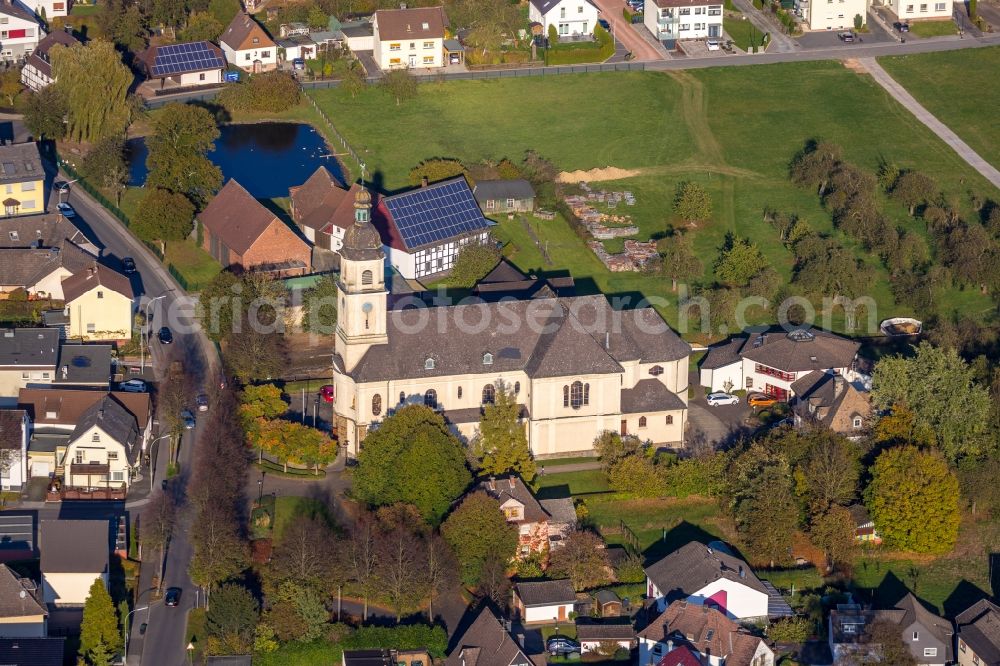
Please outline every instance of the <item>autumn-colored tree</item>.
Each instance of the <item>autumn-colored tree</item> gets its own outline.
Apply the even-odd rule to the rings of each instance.
[[[520,418],[520,407],[514,393],[502,385],[497,387],[494,403],[485,405],[480,422],[479,430],[471,443],[473,453],[477,460],[481,473],[489,475],[502,475],[513,472],[530,482],[535,476],[536,468],[527,443],[526,425]]]
[[[491,556],[506,564],[515,555],[518,542],[517,528],[507,522],[496,500],[484,492],[476,492],[467,496],[442,525],[441,534],[457,556],[463,582],[470,586],[480,581],[484,566]]]
[[[648,458],[640,454],[636,454],[619,459],[608,471],[608,484],[615,492],[622,493],[631,497],[642,498],[662,497],[667,491],[663,472]]]
[[[593,443],[593,447],[601,462],[603,469],[607,472],[617,463],[624,458],[640,454],[642,447],[642,443],[637,437],[630,435],[621,435],[618,431],[606,430],[598,434]]]
[[[281,389],[272,383],[256,385],[250,385],[245,387],[240,395],[240,402],[239,409],[241,418],[244,424],[248,425],[258,419],[274,419],[284,415],[288,408],[288,404],[284,401]]]
[[[576,531],[563,541],[563,545],[550,551],[550,576],[570,578],[575,590],[582,591],[610,583],[612,572],[611,564],[603,540],[594,533],[587,531]]]
[[[144,548],[157,551],[159,555],[159,563],[156,573],[158,592],[162,585],[163,572],[166,560],[167,546],[173,533],[176,521],[176,503],[173,497],[165,492],[157,491],[150,499],[149,503],[143,509],[140,520],[139,541]]]
[[[468,173],[466,168],[459,160],[442,158],[424,160],[410,171],[409,176],[410,185],[420,185],[425,178],[431,183],[459,176],[464,176],[468,179]]]
[[[872,480],[865,492],[865,503],[878,530],[887,546],[901,550],[938,554],[950,551],[957,539],[960,520],[958,481],[940,452],[921,450],[914,446],[905,445],[886,450],[879,455],[871,469]]]
[[[415,77],[406,69],[392,69],[383,76],[381,86],[391,97],[395,99],[396,106],[400,106],[402,102],[416,96],[418,91],[418,83]]]
[[[742,287],[747,285],[761,272],[770,267],[769,263],[755,243],[752,243],[749,239],[741,238],[730,235],[727,240],[714,266],[716,278],[723,284],[732,287]]]
[[[849,510],[843,506],[833,505],[825,512],[814,518],[810,532],[813,543],[825,552],[829,566],[850,563],[856,550],[855,535],[856,526]]]

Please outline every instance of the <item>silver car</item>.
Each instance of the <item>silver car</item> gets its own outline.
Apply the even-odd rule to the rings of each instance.
[[[712,393],[707,396],[707,401],[710,406],[729,405],[739,404],[740,400],[738,396],[733,395],[721,392]]]

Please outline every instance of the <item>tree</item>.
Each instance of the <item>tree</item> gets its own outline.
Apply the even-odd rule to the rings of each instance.
[[[917,661],[910,650],[909,646],[903,641],[901,634],[901,627],[895,622],[889,619],[878,619],[866,625],[861,641],[864,644],[873,646],[879,654],[881,663],[890,664],[894,666],[917,666]]]
[[[124,191],[128,183],[130,174],[128,165],[125,158],[125,145],[124,136],[118,135],[105,138],[94,144],[81,162],[80,171],[84,178],[108,192],[114,197],[116,205],[120,205],[121,195]]]
[[[714,266],[715,276],[724,284],[731,287],[743,287],[749,284],[754,277],[771,265],[756,245],[745,238],[740,238],[729,235],[717,261]]]
[[[459,564],[462,581],[469,586],[480,581],[485,565],[490,557],[494,557],[505,565],[515,555],[518,542],[517,528],[507,522],[496,501],[484,492],[478,491],[465,497],[442,525],[441,534],[454,552]]]
[[[187,26],[180,32],[180,38],[185,41],[213,41],[219,38],[225,27],[218,21],[214,15],[209,12],[194,12],[189,16]]]
[[[277,70],[258,74],[238,85],[231,85],[224,89],[217,99],[220,104],[231,111],[255,111],[269,113],[279,113],[297,105],[301,97],[301,90],[297,81],[291,74]]]
[[[469,177],[466,167],[460,161],[452,159],[436,158],[423,161],[409,172],[409,183],[415,186],[420,186],[425,178],[430,183],[432,183],[460,176]]]
[[[458,568],[454,553],[442,537],[435,532],[431,532],[427,537],[426,544],[426,579],[427,583],[428,617],[429,621],[434,622],[435,618],[433,609],[434,599],[443,592],[454,585],[457,580],[457,574]]]
[[[616,463],[625,458],[635,455],[641,451],[643,445],[638,438],[632,435],[621,435],[618,431],[604,430],[596,437],[593,443],[593,447],[598,456],[605,471],[608,472]]]
[[[113,655],[122,647],[122,638],[114,605],[102,578],[97,578],[91,585],[84,607],[80,633],[79,655],[90,664],[106,662],[108,656]]]
[[[241,419],[246,427],[258,419],[275,419],[285,414],[288,408],[288,403],[283,399],[281,390],[275,384],[261,384],[245,386],[240,395],[240,404],[239,408]]]
[[[303,313],[302,324],[305,331],[318,334],[331,335],[335,332],[337,317],[337,290],[336,281],[330,276],[324,276],[312,287],[303,293]]]
[[[712,212],[712,202],[707,192],[702,185],[688,181],[677,184],[673,205],[675,214],[684,221],[692,224],[710,221]]]
[[[662,257],[662,269],[665,275],[671,279],[672,291],[677,292],[678,281],[687,281],[699,278],[704,273],[704,267],[701,261],[694,252],[692,245],[686,235],[676,232],[670,236],[658,242],[658,249]]]
[[[971,368],[954,350],[934,346],[922,341],[914,357],[891,356],[882,359],[876,364],[873,375],[872,402],[877,409],[886,409],[895,405],[905,406],[914,414],[916,427],[935,435],[937,444],[948,459],[953,462],[965,456],[982,454],[990,444],[987,434],[990,409],[989,391],[975,382]]]
[[[185,195],[154,187],[147,190],[137,211],[132,219],[132,229],[141,239],[151,242],[179,241],[188,237],[193,229],[194,207]]]
[[[231,508],[219,503],[209,502],[200,507],[190,532],[194,552],[189,567],[189,574],[194,583],[205,589],[206,608],[209,608],[209,600],[212,590],[221,583],[235,576],[246,567],[248,556],[247,548],[238,531],[238,525]]]
[[[65,119],[68,113],[68,107],[66,97],[59,87],[50,85],[37,92],[27,94],[24,99],[24,124],[35,139],[44,139],[59,140],[65,135],[66,131]]]
[[[285,581],[279,585],[272,608],[265,616],[267,623],[275,628],[277,636],[283,640],[292,640],[308,643],[321,637],[329,619],[329,615],[318,593],[312,588],[300,585],[292,581]]]
[[[902,173],[897,180],[891,192],[891,197],[908,208],[909,214],[913,216],[917,206],[927,203],[934,198],[938,191],[937,185],[933,179],[919,172],[909,170]]]
[[[233,332],[237,323],[242,319],[241,303],[236,299],[248,297],[243,292],[243,281],[230,271],[225,270],[218,273],[201,291],[198,298],[197,315],[203,331],[213,342],[220,342]]]
[[[490,272],[497,264],[500,259],[500,253],[495,244],[491,243],[468,243],[461,248],[453,266],[451,274],[448,279],[449,284],[463,288],[471,288]]]
[[[558,44],[559,38],[558,32],[556,28],[555,24],[550,24],[548,31],[548,40],[550,48]]]
[[[152,6],[149,12],[151,20],[159,25],[167,28],[174,29],[182,25],[187,17],[187,3],[183,0],[152,0]],[[221,28],[217,33],[207,37],[197,37],[196,40],[213,40],[219,37],[221,33]]]
[[[265,380],[280,376],[282,370],[287,369],[287,339],[279,332],[260,332],[252,328],[244,315],[240,331],[229,334],[224,342],[224,361],[229,372],[243,383]]]
[[[425,520],[433,524],[440,522],[455,498],[461,495],[471,481],[462,444],[451,432],[440,414],[423,405],[407,405],[383,420],[379,428],[368,433],[358,458],[358,466],[354,476],[354,496],[370,506],[383,506],[402,502],[415,505]]]
[[[520,416],[520,408],[515,395],[501,384],[497,388],[494,403],[485,405],[478,430],[471,443],[473,454],[476,458],[481,472],[488,475],[501,475],[513,472],[530,482],[534,477],[536,470],[527,441],[525,425]]]
[[[400,106],[402,102],[416,96],[418,91],[418,84],[416,78],[406,69],[393,69],[386,73],[382,80],[381,86],[391,97],[395,99],[396,105]]]
[[[156,115],[152,124],[153,134],[147,138],[148,154],[146,160],[148,171],[147,186],[163,188],[186,196],[198,207],[203,206],[222,184],[221,170],[207,159],[206,154],[214,148],[214,142],[220,134],[214,117],[206,108],[186,104],[172,103],[167,105]]]
[[[556,576],[571,579],[574,589],[578,592],[608,584],[611,580],[611,564],[603,540],[592,532],[586,531],[577,531],[570,534],[561,547],[551,551],[549,562],[550,572]]]
[[[288,462],[316,467],[329,464],[336,457],[336,446],[324,432],[301,423],[277,419],[269,420],[259,419],[251,432],[253,444],[262,451],[273,455],[283,462],[286,473]]]
[[[24,90],[20,80],[20,73],[18,69],[12,68],[0,75],[0,94],[7,100],[8,106],[13,107],[17,96]]]
[[[207,11],[213,15],[220,25],[224,26],[228,26],[236,15],[240,12],[242,8],[239,0],[210,0]]]
[[[381,591],[396,614],[396,623],[400,622],[404,611],[415,608],[429,593],[429,586],[426,574],[427,564],[427,553],[423,535],[403,525],[397,525],[383,532],[378,539],[378,548],[376,574],[381,582]]]
[[[363,598],[363,621],[367,621],[369,598],[379,590],[379,581],[377,575],[377,555],[379,532],[374,520],[367,513],[360,516],[353,527],[346,545],[345,554],[345,559],[349,577],[355,586],[355,592]]]
[[[309,8],[307,22],[310,28],[317,29],[323,29],[328,25],[329,17],[319,5],[314,5]]]
[[[935,451],[923,451],[913,446],[900,446],[886,450],[879,455],[871,469],[872,480],[865,492],[865,503],[878,530],[887,546],[908,551],[938,554],[948,552],[957,540],[959,524],[959,490],[958,481],[942,455]]]
[[[153,495],[141,514],[139,537],[140,543],[143,548],[157,551],[160,559],[156,574],[158,592],[161,588],[166,556],[167,545],[172,535],[176,520],[176,504],[173,497],[162,491],[157,491]]]
[[[74,141],[93,142],[111,136],[122,135],[130,122],[132,114],[132,106],[127,101],[128,90],[133,80],[132,72],[122,63],[120,55],[111,43],[94,39],[86,44],[79,43],[71,46],[55,45],[50,51],[52,74],[57,81],[53,84],[66,99],[66,125],[69,138]]]
[[[810,187],[821,196],[825,195],[827,185],[833,173],[841,163],[841,149],[838,145],[822,141],[810,141],[803,150],[793,160],[790,166],[790,175],[793,182],[801,187]]]
[[[864,17],[860,14],[856,14],[854,18],[854,26],[856,31],[860,31],[864,24]]]
[[[649,458],[638,454],[625,457],[616,462],[608,472],[608,478],[609,486],[616,492],[639,498],[661,497],[665,494],[666,489],[663,477],[657,467]]]
[[[803,497],[810,512],[815,515],[823,513],[833,505],[846,505],[851,503],[857,495],[857,486],[860,473],[860,462],[861,450],[858,444],[823,427],[803,429],[775,429],[763,442],[767,448],[784,457],[793,468],[797,494]]]
[[[351,95],[351,99],[355,99],[367,86],[363,69],[358,65],[353,62],[345,71],[341,80],[340,87],[345,90]]]
[[[848,564],[852,561],[856,550],[855,541],[855,534],[856,526],[849,510],[842,506],[834,505],[825,512],[814,518],[810,533],[814,544],[824,551],[829,565]]]
[[[780,619],[769,624],[767,628],[767,636],[771,641],[782,644],[793,643],[805,643],[813,633],[814,624],[809,618],[803,617],[791,617]]]
[[[245,654],[253,648],[254,633],[259,617],[259,606],[257,601],[249,590],[240,584],[233,583],[222,585],[213,595],[212,604],[206,615],[206,634],[219,643],[219,654]]]
[[[745,543],[748,553],[754,561],[774,563],[787,560],[793,533],[798,528],[799,510],[792,491],[790,467],[785,457],[768,449],[762,444],[756,443],[734,455],[728,473],[727,492],[736,522],[737,528]]]
[[[321,517],[300,516],[285,528],[273,549],[268,571],[279,581],[290,580],[321,590],[332,581],[341,582],[337,562],[342,543],[335,538],[327,522]]]

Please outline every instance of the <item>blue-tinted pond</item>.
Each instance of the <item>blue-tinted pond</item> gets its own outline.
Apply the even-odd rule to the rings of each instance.
[[[208,153],[208,158],[220,168],[225,181],[233,177],[256,198],[264,199],[288,196],[289,187],[300,185],[321,165],[326,166],[333,176],[343,181],[339,162],[334,158],[322,135],[308,124],[268,122],[263,123],[222,125],[220,138],[215,141],[215,150]],[[130,140],[130,185],[138,186],[144,183],[147,175],[146,160],[147,150],[143,138]]]

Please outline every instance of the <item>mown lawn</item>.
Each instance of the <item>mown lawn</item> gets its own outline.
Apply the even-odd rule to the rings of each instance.
[[[945,20],[925,21],[915,21],[910,24],[910,31],[913,35],[924,38],[928,37],[947,36],[957,34],[957,26],[955,22],[949,18]]]
[[[176,272],[175,277],[180,274],[182,285],[187,291],[198,291],[208,284],[222,269],[221,265],[210,255],[191,240],[167,242],[164,263]]]
[[[1000,64],[1000,45],[991,48],[972,49],[926,54],[879,58],[879,63],[923,105],[940,120],[946,124],[983,157],[995,166],[1000,167],[1000,133],[995,114],[984,113],[984,109],[1000,109],[1000,86],[996,85]],[[911,29],[923,24],[913,23]]]
[[[745,51],[750,51],[753,46],[763,46],[764,33],[757,29],[753,25],[750,21],[737,18],[724,17],[723,22],[725,32],[734,42],[737,47]]]
[[[295,496],[281,496],[276,498],[273,536],[274,540],[279,540],[285,528],[299,517],[320,517],[329,518],[326,506],[321,502],[311,498]]]
[[[610,488],[607,482],[606,474],[601,469],[561,473],[549,473],[536,477],[533,485],[536,489],[536,494],[542,499],[566,497],[584,494],[609,492]]]

